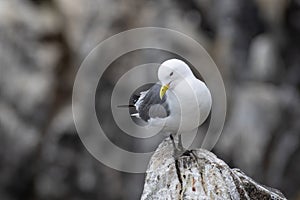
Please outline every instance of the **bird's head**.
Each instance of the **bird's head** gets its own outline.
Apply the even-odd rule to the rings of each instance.
[[[194,76],[191,70],[188,65],[184,62],[180,60],[176,59],[171,59],[162,63],[159,68],[158,73],[158,77],[160,81],[161,81],[163,85],[160,90],[160,98],[162,99],[168,89],[172,89],[173,88],[181,81],[190,76]]]

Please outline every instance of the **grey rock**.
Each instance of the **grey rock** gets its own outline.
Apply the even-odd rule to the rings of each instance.
[[[253,39],[249,48],[249,57],[248,62],[250,69],[250,75],[252,79],[260,81],[274,81],[278,80],[279,66],[283,65],[282,64],[282,61],[278,53],[278,49],[271,36],[267,35],[259,35]]]
[[[158,147],[151,159],[146,174],[144,189],[141,199],[143,200],[150,199],[232,199],[236,200],[241,199],[253,199],[251,200],[272,199],[281,200],[286,199],[281,192],[275,189],[264,186],[256,182],[246,175],[239,169],[230,169],[226,163],[218,158],[212,153],[206,150],[202,149],[191,150],[181,156],[177,159],[174,159],[173,154],[173,147],[170,139],[166,139]]]
[[[228,120],[228,124],[225,128],[220,140],[216,148],[216,152],[222,152],[223,156],[233,157],[234,162],[233,164],[241,168],[252,176],[257,175],[262,177],[263,173],[262,164],[265,158],[262,152],[266,152],[267,144],[271,141],[273,128],[280,123],[280,111],[281,113],[279,93],[272,85],[257,84],[252,82],[235,91],[236,96],[233,105],[232,112]]]

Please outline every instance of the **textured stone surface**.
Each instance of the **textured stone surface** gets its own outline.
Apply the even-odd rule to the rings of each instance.
[[[207,150],[201,149],[192,150],[179,157],[178,159],[174,159],[173,154],[173,147],[170,139],[165,139],[158,147],[150,161],[146,174],[144,189],[141,199],[197,199],[231,199],[235,200],[242,199],[256,200],[267,199],[282,200],[286,199],[281,192],[275,189],[264,186],[256,182],[246,175],[239,169],[230,169],[226,163]]]

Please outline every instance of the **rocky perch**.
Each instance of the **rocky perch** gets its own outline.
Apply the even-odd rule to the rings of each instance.
[[[141,198],[142,200],[155,199],[202,199],[231,199],[235,200],[242,199],[255,199],[259,200],[268,199],[274,199],[279,200],[286,199],[280,191],[260,184],[256,182],[246,175],[239,169],[232,169],[223,161],[219,159],[212,153],[203,149],[192,150],[186,153],[177,159],[174,159],[173,154],[173,147],[169,137],[161,143],[155,152],[151,159],[147,169],[143,193]]]

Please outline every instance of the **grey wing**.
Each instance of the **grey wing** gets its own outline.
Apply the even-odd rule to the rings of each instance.
[[[141,92],[141,94],[135,104],[137,112],[136,114],[133,114],[133,116],[136,116],[147,122],[150,118],[164,118],[170,115],[170,112],[169,107],[167,103],[166,94],[161,100],[159,94],[161,86],[161,84],[157,83],[152,86],[148,91]]]

